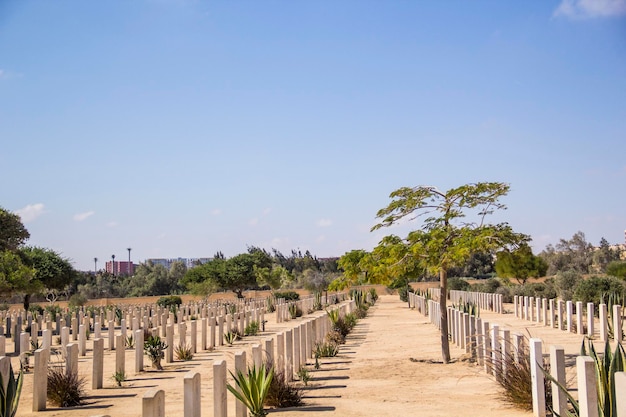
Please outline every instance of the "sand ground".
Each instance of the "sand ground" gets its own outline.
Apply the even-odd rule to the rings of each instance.
[[[416,311],[410,309],[394,295],[383,295],[375,306],[371,308],[367,318],[360,320],[337,357],[321,360],[321,369],[313,370],[312,361],[309,365],[312,378],[307,387],[303,387],[305,406],[293,409],[271,410],[271,414],[283,417],[378,416],[417,415],[422,416],[529,416],[533,413],[514,408],[503,401],[499,385],[479,367],[466,361],[458,360],[451,364],[431,363],[442,360],[438,330]],[[249,358],[251,345],[292,326],[298,322],[275,323],[273,314],[265,317],[269,320],[265,332],[259,336],[245,338],[232,347],[220,347],[212,352],[198,352],[192,361],[164,364],[165,371],[150,370],[148,358],[143,359],[147,370],[134,374],[134,351],[126,350],[126,365],[128,380],[119,388],[112,379],[116,360],[113,352],[105,351],[104,389],[91,391],[91,347],[89,342],[87,357],[80,358],[79,372],[86,380],[86,405],[77,408],[61,409],[50,406],[46,412],[32,413],[32,373],[26,375],[18,416],[60,416],[77,417],[103,415],[118,416],[141,416],[141,398],[148,389],[156,388],[165,390],[165,416],[183,416],[183,376],[191,370],[201,373],[203,416],[212,416],[213,383],[212,378],[212,362],[217,359],[226,359],[229,370],[234,368],[234,352],[246,350]],[[570,360],[578,353],[582,336],[544,327],[539,324],[517,319],[511,314],[480,313],[484,320],[544,340],[544,352],[548,352],[548,344],[563,345]],[[452,359],[460,359],[466,353],[451,344]],[[234,398],[228,394],[228,416],[235,416]],[[12,357],[14,367],[18,366],[18,357]],[[9,343],[6,351],[12,351]]]

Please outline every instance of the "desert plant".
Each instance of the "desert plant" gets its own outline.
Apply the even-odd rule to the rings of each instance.
[[[325,338],[326,342],[331,344],[338,345],[345,343],[345,336],[337,330],[332,330],[326,334]]]
[[[124,371],[116,371],[112,376],[112,378],[116,383],[118,387],[121,387],[123,382],[126,381],[126,376]]]
[[[172,307],[176,308],[182,304],[182,300],[180,296],[176,296],[172,295],[173,296],[164,296],[159,298],[156,303],[158,306],[169,309]]]
[[[305,366],[300,366],[300,368],[297,373],[298,377],[303,383],[306,386],[308,386],[308,382],[310,381],[311,377],[310,373],[307,367]]]
[[[236,375],[231,373],[237,387],[227,384],[228,390],[240,401],[248,408],[252,417],[261,417],[267,414],[263,407],[274,375],[274,370],[272,366],[269,370],[264,366],[261,366],[257,369],[256,365],[248,368],[246,375],[240,370],[236,370]]]
[[[12,366],[9,362],[9,369],[8,378],[6,382],[3,379],[2,374],[0,374],[0,416],[5,417],[13,417],[16,415],[19,404],[23,381],[23,372],[19,371],[17,379],[15,378]]]
[[[266,308],[268,313],[273,313],[275,310],[276,309],[275,304],[275,297],[273,296],[268,296],[266,299]]]
[[[233,331],[226,332],[224,335],[224,339],[226,343],[230,346],[232,346],[233,345],[235,341],[239,339],[239,334],[237,331],[231,330]]]
[[[372,287],[372,288],[369,289],[370,298],[372,306],[378,299],[378,295],[376,289]]]
[[[81,294],[77,293],[71,296],[69,300],[68,305],[70,308],[74,308],[82,306],[88,301],[87,297]]]
[[[179,344],[175,349],[175,353],[178,360],[187,361],[189,361],[193,359],[193,352],[191,346],[190,346],[186,344]]]
[[[167,349],[167,344],[161,340],[160,336],[149,336],[144,343],[144,351],[150,359],[154,368],[158,370],[162,370],[161,361],[164,357],[165,353],[165,349]]]
[[[135,346],[135,340],[133,336],[134,335],[130,335],[125,338],[125,347],[129,349],[133,349]]]
[[[591,340],[587,339],[589,348],[585,348],[585,344],[583,340],[581,351],[581,355],[585,356],[589,355],[593,359],[595,364],[598,398],[598,408],[600,417],[617,417],[615,383],[615,373],[624,371],[626,359],[626,353],[621,343],[617,343],[613,353],[607,339],[603,356],[597,353]]]
[[[63,366],[53,366],[48,369],[47,382],[47,399],[53,404],[59,407],[70,407],[82,405],[85,394],[84,391],[85,379],[81,377],[75,372],[66,372]]]
[[[313,310],[318,311],[322,310],[323,307],[322,302],[322,292],[318,291],[314,293],[314,297]]]
[[[265,402],[265,405],[278,408],[293,407],[302,405],[302,395],[300,389],[287,381],[282,371],[275,372],[270,385]]]
[[[259,330],[259,322],[257,321],[252,321],[245,327],[244,334],[244,335],[249,336],[253,336],[258,334]]]
[[[292,319],[294,319],[298,317],[301,317],[303,313],[301,309],[296,303],[291,303],[288,308],[291,320]]]
[[[314,348],[314,354],[316,358],[325,357],[335,357],[338,353],[338,345],[334,343],[330,342],[316,342]]]
[[[286,300],[287,301],[297,301],[300,299],[300,295],[297,292],[293,291],[285,291],[281,292],[275,292],[274,295],[276,299],[282,298]]]

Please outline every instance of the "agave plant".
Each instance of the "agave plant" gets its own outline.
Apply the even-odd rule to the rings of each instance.
[[[617,410],[617,401],[615,389],[615,372],[624,372],[624,366],[626,362],[626,353],[622,345],[618,342],[613,353],[608,340],[605,345],[605,350],[603,355],[599,355],[595,349],[591,339],[587,339],[587,348],[583,339],[581,350],[581,355],[585,356],[589,356],[594,360],[596,373],[596,378],[598,397],[598,415],[601,417],[618,417]],[[568,417],[579,417],[579,402],[571,396],[565,387],[556,381],[549,373],[544,370],[545,376],[552,382],[556,383],[561,391],[565,393],[574,410],[567,412]]]
[[[153,367],[158,370],[162,370],[161,361],[164,357],[165,353],[165,349],[168,347],[166,343],[162,341],[159,336],[149,336],[144,343],[144,351],[148,356],[152,362]]]
[[[0,417],[13,417],[16,415],[19,404],[23,380],[23,372],[19,372],[17,379],[15,378],[11,364],[9,367],[9,372],[6,391],[4,387],[5,383],[1,373],[0,376]]]
[[[237,387],[227,384],[228,390],[240,401],[247,407],[252,417],[260,417],[268,415],[263,407],[274,375],[274,369],[272,366],[268,371],[264,365],[260,367],[253,366],[252,368],[248,368],[247,374],[244,374],[241,370],[237,370],[236,375],[230,372]]]

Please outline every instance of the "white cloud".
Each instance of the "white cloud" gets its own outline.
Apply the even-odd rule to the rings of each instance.
[[[106,224],[106,227],[110,228],[114,228],[118,226],[118,223],[115,221],[111,221]]]
[[[316,222],[317,227],[322,227],[320,228],[328,227],[332,225],[332,220],[328,219],[321,219]]]
[[[259,220],[258,218],[254,218],[250,219],[248,223],[252,226],[256,226],[258,224]]]
[[[89,212],[79,213],[75,214],[73,217],[74,220],[78,222],[81,222],[85,220],[89,217],[95,214],[95,212],[93,211],[87,211]]]
[[[554,17],[563,17],[575,19],[579,19],[603,17],[611,17],[620,16],[626,14],[626,0],[562,0],[561,2],[554,12]]]
[[[23,223],[29,223],[33,221],[40,216],[45,213],[44,208],[44,204],[40,203],[30,204],[22,208],[15,211],[15,214],[19,215]]]
[[[221,215],[222,212],[221,209],[216,209],[218,208],[214,209],[210,212],[212,214],[210,215],[216,216]]]

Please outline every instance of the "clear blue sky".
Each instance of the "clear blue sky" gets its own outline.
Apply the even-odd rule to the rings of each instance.
[[[603,236],[613,243],[623,243],[626,226],[626,0],[478,1],[218,1],[167,0],[98,1],[0,0],[0,206],[20,213],[31,234],[30,244],[52,248],[73,260],[78,269],[93,269],[93,257],[126,259],[128,246],[136,263],[151,257],[209,257],[219,250],[229,257],[245,251],[248,244],[281,250],[306,249],[320,257],[339,256],[352,249],[372,249],[389,229],[370,234],[377,210],[389,204],[389,193],[400,186],[435,185],[443,190],[470,182],[497,181],[511,183],[507,211],[494,218],[532,236],[535,252],[580,230],[596,245]]]

